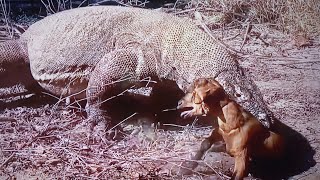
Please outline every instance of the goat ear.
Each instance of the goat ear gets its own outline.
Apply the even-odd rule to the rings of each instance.
[[[209,102],[213,103],[218,102],[224,98],[224,93],[223,89],[218,86],[219,87],[214,87],[208,88],[205,92],[204,96],[206,96],[203,99],[204,102]]]
[[[224,89],[221,87],[219,87],[217,95],[218,94],[221,98],[225,98],[226,95]]]

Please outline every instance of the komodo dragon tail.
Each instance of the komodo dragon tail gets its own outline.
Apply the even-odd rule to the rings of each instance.
[[[11,40],[4,42],[0,43],[0,68],[5,68],[2,66],[11,66],[17,64],[23,64],[28,63],[28,57],[26,45],[19,40]]]
[[[19,40],[11,40],[4,42],[0,43],[0,88],[9,87],[19,84],[23,84],[28,90],[30,86],[33,90],[33,88],[35,80],[33,78],[31,74],[29,63],[29,61],[26,44]]]

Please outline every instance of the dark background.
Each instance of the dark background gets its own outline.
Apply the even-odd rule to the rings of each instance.
[[[176,1],[174,0],[163,0],[165,1],[157,0],[149,0],[147,3],[143,4],[128,4],[131,2],[124,0],[125,1],[109,0],[69,0],[67,1],[63,4],[60,3],[60,8],[58,3],[64,1],[62,0],[43,0],[44,4],[50,5],[51,9],[56,12],[66,9],[74,8],[78,7],[82,7],[90,5],[120,5],[124,6],[126,5],[143,7],[148,8],[158,8],[168,3],[173,3]],[[46,14],[51,13],[53,12],[48,12],[46,7],[45,6],[41,1],[42,0],[6,0],[7,12],[11,12],[11,15],[15,16],[24,14],[25,15],[33,15],[37,14],[43,16],[48,15]]]

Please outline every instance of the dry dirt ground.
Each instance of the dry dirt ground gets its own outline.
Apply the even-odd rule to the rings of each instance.
[[[158,117],[163,124],[154,130],[150,127],[149,118],[142,118],[134,114],[123,121],[131,121],[124,126],[126,134],[122,140],[107,142],[102,141],[88,142],[86,138],[86,130],[80,125],[85,119],[83,109],[77,104],[73,104],[73,108],[68,107],[54,98],[32,96],[28,98],[18,97],[0,100],[0,175],[0,179],[228,179],[233,171],[233,159],[225,153],[208,152],[192,175],[178,176],[177,172],[183,161],[189,159],[191,154],[198,148],[202,139],[209,134],[211,126],[200,124],[193,121],[187,122],[168,116]],[[287,155],[283,161],[275,162],[252,162],[248,179],[320,179],[320,144],[319,140],[320,128],[319,120],[320,112],[320,39],[312,39],[308,46],[298,48],[292,37],[256,24],[251,31],[263,33],[262,37],[265,42],[250,36],[241,50],[244,54],[240,60],[241,64],[258,85],[267,103],[278,119],[287,126],[290,147]],[[230,30],[225,32],[219,31],[214,33],[235,49],[240,50],[244,35],[243,30]],[[9,89],[2,89],[2,94]],[[265,43],[269,43],[268,47]]]

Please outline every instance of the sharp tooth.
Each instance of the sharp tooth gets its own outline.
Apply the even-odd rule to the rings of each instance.
[[[185,118],[190,117],[191,110],[189,111],[185,111],[180,114],[181,117]]]

